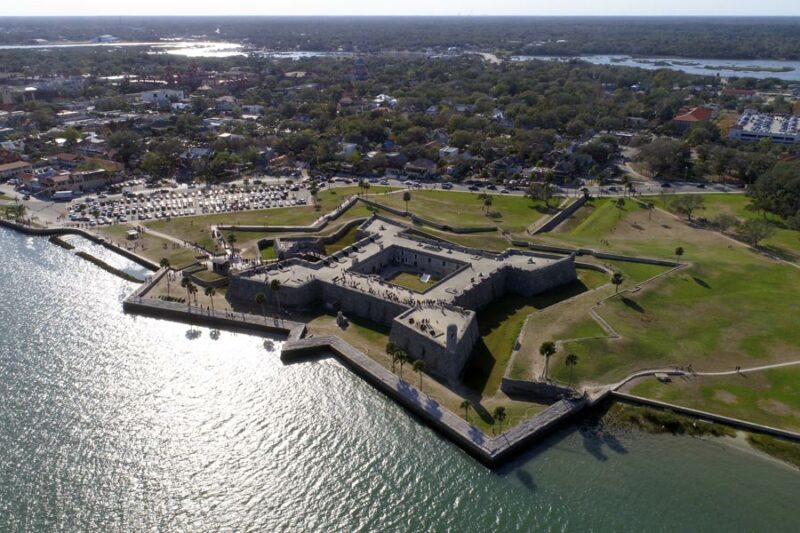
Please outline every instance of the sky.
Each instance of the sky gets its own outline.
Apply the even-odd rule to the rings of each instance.
[[[658,0],[649,2],[640,0],[431,0],[370,1],[358,0],[240,0],[228,3],[217,0],[129,0],[125,1],[93,0],[54,0],[16,1],[2,0],[3,5],[0,16],[71,15],[217,15],[267,15],[276,16],[299,15],[313,16],[376,15],[457,15],[602,16],[663,16],[715,15],[721,16],[800,16],[800,2],[796,0],[760,0],[756,2],[741,0]]]

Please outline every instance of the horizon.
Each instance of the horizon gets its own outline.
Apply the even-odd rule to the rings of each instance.
[[[321,0],[300,0],[289,5],[267,5],[245,2],[233,7],[204,1],[175,0],[167,5],[155,0],[141,0],[134,4],[121,5],[98,0],[85,0],[75,5],[66,6],[62,1],[42,0],[35,5],[7,5],[1,18],[24,17],[46,18],[51,17],[218,17],[483,17],[650,17],[667,18],[705,17],[722,18],[757,17],[800,17],[800,9],[796,3],[785,0],[764,0],[756,5],[749,3],[733,7],[725,0],[678,0],[668,3],[643,4],[633,0],[610,0],[600,5],[590,0],[572,0],[566,4],[554,5],[542,2],[518,0],[498,0],[492,3],[488,14],[486,2],[475,0],[444,0],[435,4],[419,0],[409,0],[401,6],[383,5],[355,0],[344,0],[334,4]]]

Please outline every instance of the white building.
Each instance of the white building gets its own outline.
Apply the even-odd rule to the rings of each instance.
[[[729,129],[729,139],[745,141],[758,141],[764,138],[769,138],[774,144],[791,144],[800,143],[800,117],[791,115],[774,115],[759,113],[753,110],[746,110],[739,119],[736,125]]]
[[[151,91],[146,91],[139,94],[141,101],[152,104],[156,104],[160,106],[169,106],[174,101],[184,99],[184,92],[180,90],[164,89],[158,89]]]

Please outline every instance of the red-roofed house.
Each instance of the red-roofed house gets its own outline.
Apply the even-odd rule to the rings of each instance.
[[[705,107],[697,107],[693,108],[683,108],[672,120],[676,132],[681,133],[685,133],[692,125],[699,123],[706,122],[712,117],[712,110]]]

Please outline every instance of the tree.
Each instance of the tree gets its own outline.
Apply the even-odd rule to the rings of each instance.
[[[117,150],[118,155],[124,164],[128,166],[132,157],[140,150],[141,142],[140,137],[132,131],[128,130],[121,130],[112,134],[109,138],[109,145]]]
[[[726,213],[721,213],[714,217],[712,222],[715,227],[720,231],[724,233],[725,232],[732,227],[736,226],[738,223],[738,219],[733,215]]]
[[[144,172],[153,176],[158,176],[162,175],[164,170],[169,166],[167,161],[160,153],[150,151],[146,153],[142,158],[139,164],[139,168]]]
[[[261,307],[262,313],[263,318],[264,317],[266,323],[266,312],[265,308],[266,298],[265,294],[261,292],[260,292],[255,295],[255,303]]]
[[[187,304],[190,308],[191,304],[191,299],[192,289],[194,285],[188,277],[183,277],[181,281],[181,287],[187,291]]]
[[[775,231],[774,227],[768,221],[760,219],[749,219],[738,227],[737,232],[742,239],[753,247],[758,247],[760,242],[772,236]]]
[[[705,204],[703,196],[692,194],[687,194],[685,195],[678,195],[673,198],[671,202],[671,205],[674,210],[686,216],[691,222],[694,211],[705,209]]]
[[[406,213],[408,213],[408,205],[412,198],[411,193],[408,191],[404,191],[403,196],[402,198],[406,205]]]
[[[534,182],[530,184],[526,192],[526,196],[535,201],[539,200],[544,202],[546,207],[549,207],[550,200],[553,196],[554,191],[553,187],[547,179],[542,182]]]
[[[469,422],[468,414],[470,409],[472,406],[470,401],[465,399],[461,402],[460,407],[460,408],[464,409],[465,415],[465,419]]]
[[[491,195],[486,195],[483,202],[484,209],[485,213],[489,211],[493,203],[493,199]]]
[[[399,362],[400,366],[400,376],[402,380],[402,378],[403,368],[404,364],[408,362],[409,358],[406,352],[402,350],[397,350],[396,354],[398,362]]]
[[[683,247],[680,246],[675,249],[675,254],[678,259],[678,262],[680,262],[680,258],[684,255],[685,251]]]
[[[612,277],[612,282],[615,286],[615,293],[619,291],[620,284],[621,285],[624,281],[624,277],[621,273],[617,272],[615,272]]]
[[[392,341],[388,341],[386,345],[385,351],[387,355],[391,356],[392,362],[392,372],[395,373],[395,367],[397,360],[397,355],[398,348],[396,344]]]
[[[204,292],[206,296],[210,298],[212,310],[214,310],[214,303],[213,298],[216,294],[215,288],[210,286],[206,287]]]
[[[66,141],[66,145],[71,147],[77,144],[81,137],[81,133],[76,129],[71,127],[64,130],[63,135]]]
[[[423,376],[422,371],[425,366],[425,361],[418,359],[413,361],[412,366],[413,370],[418,373],[419,377],[419,387],[421,391],[423,387],[423,382],[422,380]]]
[[[545,366],[544,377],[546,381],[547,379],[549,362],[549,358],[556,353],[556,346],[554,342],[550,341],[547,341],[541,344],[539,352],[545,359]]]
[[[279,297],[279,291],[281,287],[281,282],[277,279],[272,279],[270,283],[270,289],[274,295],[279,314],[281,313],[281,309]]]
[[[187,287],[187,290],[191,298],[192,295],[194,298],[195,305],[198,305],[197,300],[197,296],[198,289],[196,285],[190,282],[189,283]]]
[[[679,141],[667,138],[659,138],[648,144],[641,147],[637,159],[645,164],[654,175],[667,174],[674,176],[681,175],[690,163],[690,152],[687,146]]]
[[[570,370],[570,384],[572,383],[574,376],[574,368],[578,362],[578,355],[571,353],[566,356],[565,363]]]
[[[493,418],[500,423],[500,428],[502,431],[502,424],[506,417],[506,410],[504,406],[498,406],[494,409]]]
[[[233,251],[235,252],[235,243],[236,243],[238,239],[236,234],[232,232],[230,233],[229,233],[227,237],[227,241]]]

